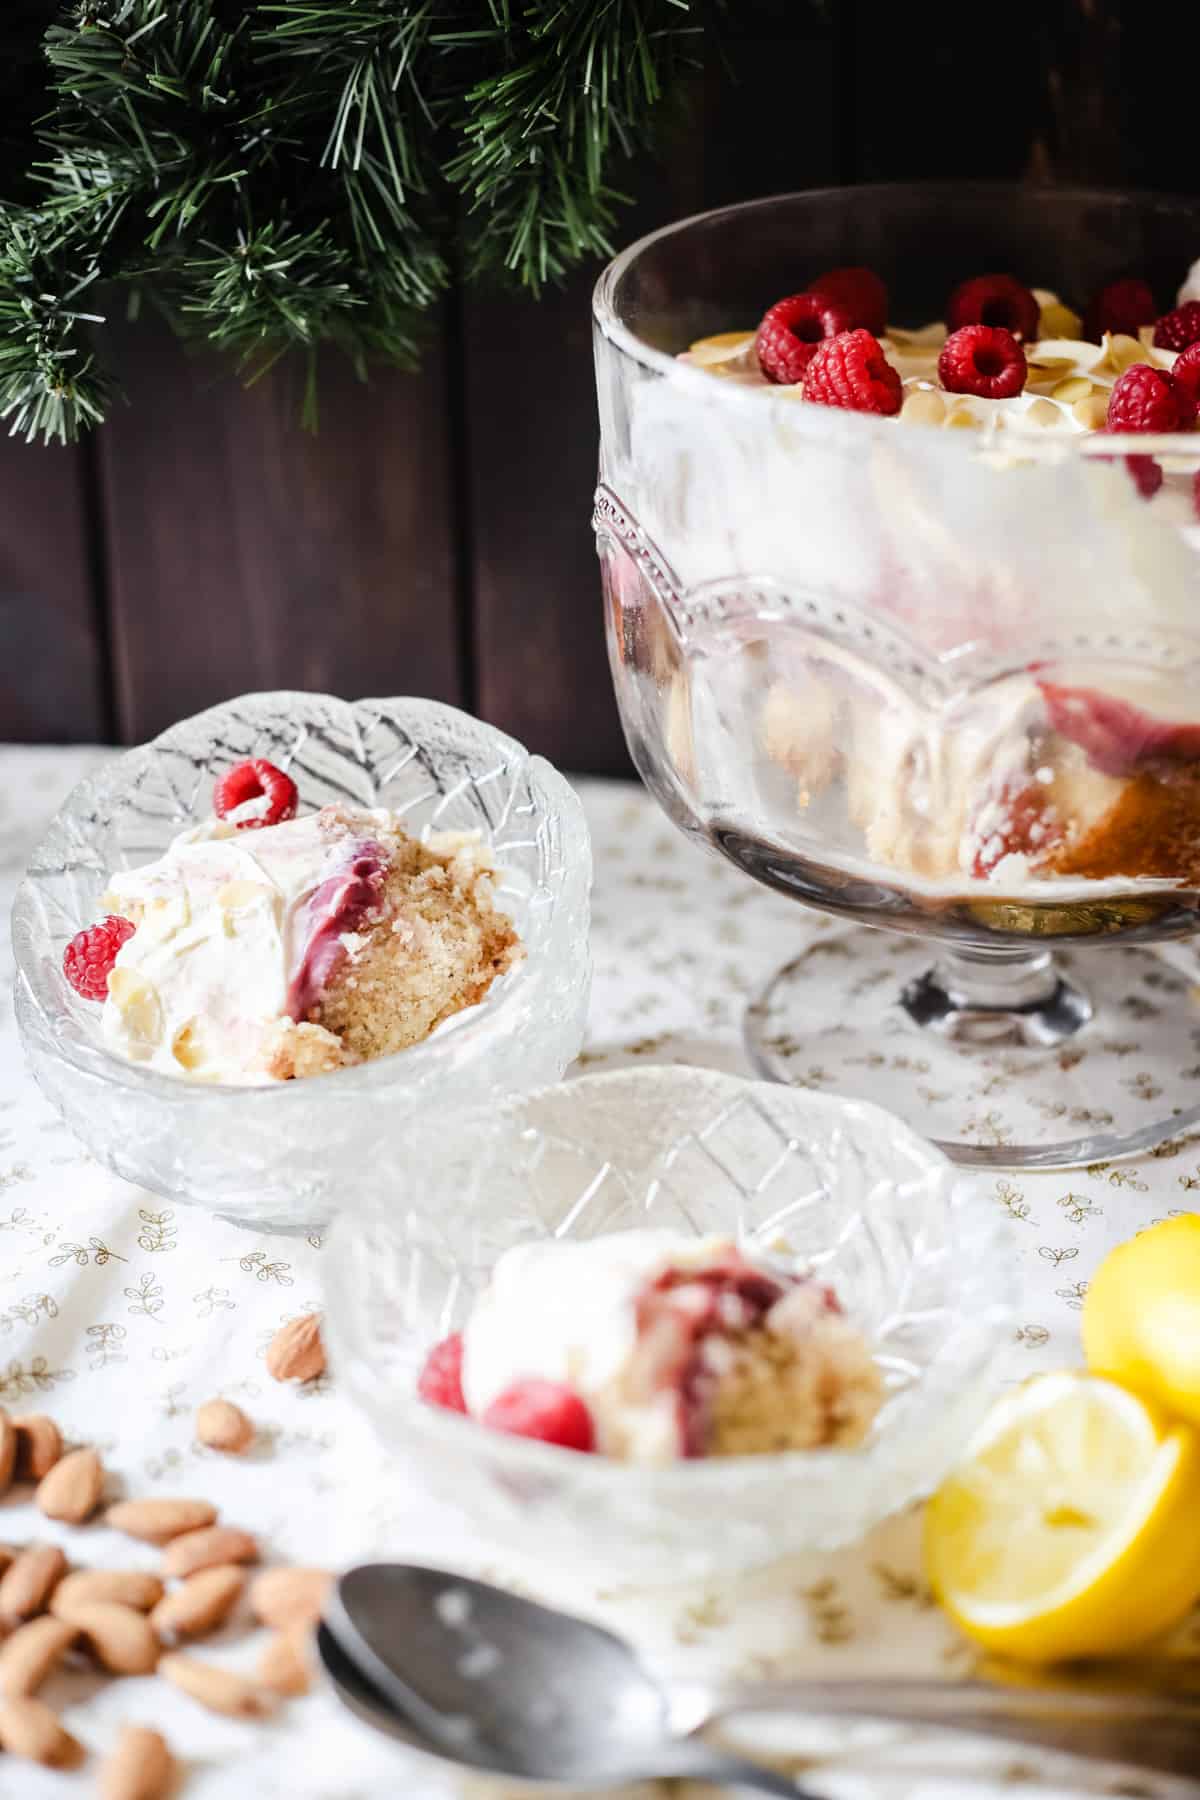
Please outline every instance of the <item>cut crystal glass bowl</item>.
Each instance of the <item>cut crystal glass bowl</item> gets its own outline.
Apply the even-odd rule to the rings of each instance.
[[[513,739],[452,708],[422,699],[374,699],[351,703],[318,694],[279,692],[245,696],[184,721],[148,745],[115,759],[70,795],[29,864],[13,911],[17,1018],[34,1076],[94,1156],[118,1174],[173,1199],[198,1202],[224,1215],[265,1228],[310,1228],[353,1199],[401,1120],[556,1080],[579,1049],[589,988],[590,842],[579,801],[563,777]],[[150,1072],[112,1054],[100,1039],[100,1008],[79,998],[62,977],[62,950],[74,933],[94,919],[107,874],[157,857],[176,833],[210,814],[213,779],[232,764],[251,756],[269,758],[296,780],[302,812],[336,800],[396,811],[410,830],[478,830],[501,869],[498,898],[516,924],[528,954],[480,1005],[400,1055],[324,1076],[261,1087],[207,1086]]]
[[[335,1227],[324,1264],[328,1333],[336,1374],[387,1450],[450,1511],[464,1512],[484,1555],[497,1545],[589,1568],[601,1582],[686,1580],[753,1566],[793,1552],[842,1544],[934,1487],[959,1450],[988,1396],[1016,1297],[1015,1260],[1008,1219],[936,1150],[878,1107],[685,1067],[651,1067],[587,1076],[458,1120],[452,1138],[435,1130],[406,1132],[374,1170],[352,1215]],[[867,1335],[889,1394],[868,1440],[860,1448],[635,1467],[498,1434],[416,1398],[415,1380],[429,1345],[462,1324],[498,1257],[511,1246],[552,1235],[578,1237],[647,1225],[734,1235],[747,1245],[787,1249],[827,1279]]]
[[[794,388],[748,386],[731,364],[679,360],[711,335],[752,331],[768,306],[837,266],[867,264],[889,283],[893,330],[942,320],[951,288],[981,271],[1008,271],[1081,307],[1108,282],[1137,271],[1169,306],[1200,247],[1200,199],[942,181],[817,191],[752,202],[675,223],[623,251],[601,276],[593,302],[602,459],[594,511],[615,690],[633,760],[672,822],[765,885],[850,923],[836,938],[806,936],[746,1015],[747,1048],[758,1073],[789,1082],[818,1061],[839,1091],[876,1099],[885,1055],[888,1103],[964,1163],[1068,1167],[1143,1148],[1196,1123],[1194,1009],[1151,945],[1195,932],[1200,911],[1200,594],[1200,434],[1116,434],[1045,426],[1047,400],[964,431],[807,403]],[[1072,345],[1046,327],[1043,393],[1091,392],[1091,381],[1064,382]],[[1105,353],[1108,380],[1146,348],[1118,334]],[[835,940],[847,981],[826,980]]]

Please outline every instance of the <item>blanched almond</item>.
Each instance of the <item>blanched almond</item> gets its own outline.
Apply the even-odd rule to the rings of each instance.
[[[267,1689],[282,1696],[291,1697],[307,1693],[312,1685],[309,1652],[311,1634],[308,1629],[273,1633],[262,1651],[256,1669],[257,1680]]]
[[[146,1542],[163,1544],[180,1535],[213,1524],[217,1515],[216,1508],[206,1501],[188,1498],[162,1498],[120,1502],[108,1509],[106,1520],[111,1527]]]
[[[78,1635],[76,1626],[45,1614],[22,1624],[0,1647],[0,1696],[21,1697],[34,1693],[59,1662]]]
[[[249,1532],[234,1527],[218,1525],[185,1533],[171,1541],[163,1552],[162,1569],[168,1577],[185,1578],[203,1569],[225,1564],[255,1562],[259,1553],[257,1541]]]
[[[289,1321],[275,1334],[266,1352],[266,1368],[276,1381],[308,1381],[322,1374],[327,1366],[321,1334],[321,1314],[311,1313]]]
[[[160,1732],[144,1726],[124,1725],[113,1750],[102,1769],[99,1785],[99,1800],[164,1800],[172,1787],[176,1766],[167,1742]]]
[[[67,1568],[66,1557],[57,1545],[33,1545],[20,1552],[0,1579],[0,1618],[11,1625],[33,1617],[44,1611],[51,1595]]]
[[[70,1452],[55,1463],[39,1484],[35,1496],[35,1504],[47,1517],[74,1524],[82,1523],[94,1512],[100,1501],[105,1477],[98,1454],[92,1448],[82,1448]]]
[[[153,1672],[161,1652],[159,1641],[145,1614],[110,1600],[72,1606],[69,1622],[77,1628],[101,1666],[114,1674],[143,1674]]]
[[[180,1653],[172,1653],[161,1657],[158,1669],[160,1675],[208,1709],[234,1718],[252,1718],[264,1716],[272,1710],[275,1698],[256,1684],[231,1671]]]
[[[0,1407],[0,1494],[6,1492],[14,1478],[18,1445],[16,1428],[7,1411]]]
[[[250,1589],[250,1605],[255,1617],[262,1623],[281,1630],[297,1626],[314,1626],[320,1618],[324,1601],[333,1578],[328,1571],[315,1568],[280,1567],[267,1570],[255,1578]]]
[[[162,1642],[171,1642],[205,1635],[222,1624],[232,1611],[245,1588],[246,1574],[242,1568],[226,1565],[207,1569],[193,1575],[161,1600],[150,1615],[150,1622]]]
[[[54,1420],[45,1415],[16,1415],[13,1420],[17,1435],[17,1446],[15,1475],[17,1479],[40,1481],[61,1458],[63,1451],[61,1434]]]
[[[220,1398],[204,1403],[198,1410],[196,1421],[196,1437],[201,1444],[228,1454],[241,1454],[249,1448],[255,1438],[255,1426],[246,1414],[232,1402]]]
[[[71,1617],[72,1609],[98,1602],[112,1602],[144,1612],[156,1605],[164,1594],[164,1585],[160,1578],[151,1572],[135,1570],[95,1569],[75,1571],[65,1576],[55,1590],[50,1602],[50,1610],[61,1618]]]
[[[60,1768],[72,1766],[82,1758],[82,1747],[61,1725],[55,1713],[40,1700],[29,1697],[0,1700],[0,1744],[6,1752],[52,1767]]]

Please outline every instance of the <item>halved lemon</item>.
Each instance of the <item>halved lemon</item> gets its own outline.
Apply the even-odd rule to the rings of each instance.
[[[999,1403],[926,1511],[926,1566],[935,1594],[965,1633],[997,1654],[1037,1663],[1118,1654],[1134,1649],[1178,1623],[1200,1596],[1200,1430],[1111,1382],[1085,1373],[1068,1371],[1036,1377]]]
[[[1082,1324],[1085,1353],[1091,1370],[1116,1379],[1200,1425],[1200,1215],[1184,1214],[1156,1224],[1114,1249],[1100,1265],[1086,1295]]]

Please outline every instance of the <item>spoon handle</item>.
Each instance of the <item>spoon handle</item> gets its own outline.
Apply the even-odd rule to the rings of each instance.
[[[655,1774],[657,1778],[688,1779],[715,1785],[746,1788],[777,1796],[782,1800],[823,1800],[811,1790],[799,1787],[791,1777],[762,1765],[705,1744],[699,1740],[684,1740],[675,1745],[667,1763],[656,1761]]]
[[[795,1712],[815,1717],[848,1716],[955,1729],[1027,1743],[1099,1760],[1125,1763],[1149,1771],[1194,1776],[1200,1764],[1200,1701],[1193,1694],[1155,1691],[1143,1683],[1123,1689],[1082,1678],[1056,1680],[1037,1687],[976,1681],[897,1680],[822,1682],[768,1682],[710,1690],[697,1710],[703,1724],[744,1711]]]

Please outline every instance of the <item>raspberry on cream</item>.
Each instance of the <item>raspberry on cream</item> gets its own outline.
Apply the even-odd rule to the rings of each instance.
[[[424,1399],[456,1409],[459,1395],[468,1415],[486,1425],[639,1464],[852,1444],[864,1437],[883,1397],[881,1380],[861,1333],[846,1319],[830,1291],[782,1263],[747,1253],[728,1239],[645,1229],[604,1234],[590,1240],[553,1240],[515,1247],[499,1259],[462,1332],[460,1356],[449,1341],[435,1347],[417,1386]],[[454,1363],[462,1385],[444,1375]]]
[[[327,1071],[406,1048],[465,1007],[477,1003],[519,953],[514,931],[492,903],[493,865],[479,844],[448,833],[418,842],[385,810],[330,805],[307,816],[270,823],[258,816],[217,818],[181,833],[155,862],[111,875],[104,903],[123,924],[123,938],[108,968],[100,1031],[108,1046],[129,1060],[162,1072],[208,1082],[252,1084]],[[287,812],[290,799],[269,766],[256,791],[273,811]],[[233,815],[253,796],[235,787],[226,795]]]

